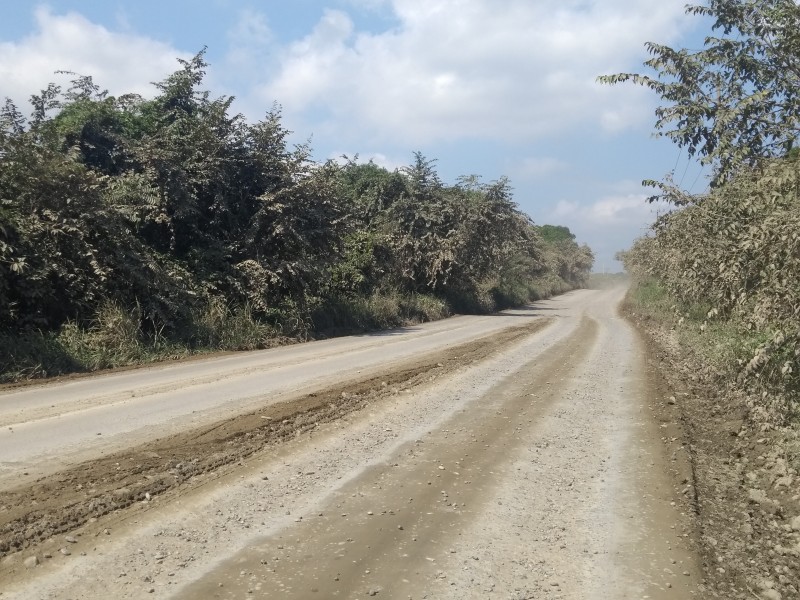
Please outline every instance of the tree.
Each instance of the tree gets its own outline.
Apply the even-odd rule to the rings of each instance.
[[[655,71],[655,76],[625,73],[598,77],[600,82],[610,84],[631,81],[655,91],[667,103],[656,110],[658,132],[714,168],[712,187],[730,179],[740,167],[758,165],[766,158],[787,155],[793,148],[800,124],[800,8],[794,0],[708,0],[707,5],[687,5],[687,14],[713,19],[712,31],[718,34],[706,37],[702,50],[677,49],[654,43],[645,44],[652,58],[643,63]],[[671,200],[685,201],[670,182],[659,185]]]
[[[546,242],[551,243],[555,243],[563,241],[570,242],[574,241],[576,237],[569,229],[569,227],[545,224],[538,227],[538,232],[541,238]]]
[[[73,333],[117,330],[119,315],[131,326],[120,340],[161,344],[164,339],[190,345],[216,343],[228,334],[229,319],[240,319],[238,327],[255,327],[247,339],[261,345],[265,329],[277,326],[290,333],[306,331],[313,315],[328,310],[382,311],[372,297],[390,298],[390,312],[425,317],[430,313],[413,296],[419,293],[438,297],[432,304],[485,311],[536,297],[534,281],[546,272],[563,285],[548,289],[562,292],[581,258],[573,241],[564,246],[564,260],[554,246],[545,253],[530,219],[518,210],[506,178],[484,185],[477,176],[462,178],[455,186],[442,183],[435,162],[416,152],[412,166],[391,171],[374,164],[314,162],[308,144],[291,146],[277,104],[256,124],[231,111],[232,97],[213,98],[202,86],[206,64],[203,50],[155,86],[158,94],[148,100],[134,94],[111,97],[88,76],[63,71],[72,78],[64,90],[54,83],[31,97],[32,113],[28,120],[10,99],[0,106],[0,339],[0,363],[28,368],[47,363],[34,348],[32,358],[16,359],[16,339],[77,339]],[[91,338],[101,354],[106,357],[106,338]],[[367,322],[387,324],[397,322],[391,314]]]
[[[570,231],[568,227],[546,224],[539,226],[533,226],[534,231],[543,244],[543,252],[548,271],[552,272],[571,285],[580,287],[585,285],[594,263],[594,256],[590,248],[586,245],[579,246],[575,240],[576,236]]]
[[[343,211],[337,196],[338,168],[332,161],[319,166],[311,162],[301,147],[294,153],[289,180],[280,188],[258,197],[259,208],[253,216],[243,244],[248,258],[237,264],[237,269],[245,275],[245,295],[254,307],[265,312],[287,299],[301,306],[318,296],[328,276],[328,268],[340,257],[343,231]]]
[[[419,152],[414,152],[414,165],[401,169],[406,181],[406,189],[388,209],[386,216],[392,227],[391,244],[404,285],[410,291],[438,291],[447,281],[453,265],[454,239],[453,235],[458,219],[455,204],[439,177],[435,167],[436,159],[430,160]]]

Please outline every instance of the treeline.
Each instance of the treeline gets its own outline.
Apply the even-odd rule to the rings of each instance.
[[[660,217],[653,227],[653,235],[638,239],[630,250],[621,254],[626,269],[644,283],[655,279],[676,301],[675,310],[685,325],[697,327],[716,341],[716,353],[741,382],[757,391],[768,393],[773,416],[789,417],[799,411],[800,387],[800,161],[796,158],[774,159],[756,169],[742,169],[724,185],[717,187],[705,195],[695,197],[690,205]]]
[[[694,195],[676,186],[671,176],[656,185],[675,209],[657,220],[648,236],[641,238],[620,258],[653,298],[665,290],[676,318],[676,326],[700,331],[704,357],[722,371],[724,377],[751,392],[752,405],[767,421],[785,421],[800,416],[800,163],[797,142],[800,136],[800,6],[793,0],[707,0],[702,6],[687,5],[687,13],[709,19],[713,27],[701,50],[675,49],[655,43],[648,44],[650,74],[619,74],[600,78],[607,83],[634,81],[658,93],[666,104],[657,109],[656,129],[711,169],[708,191]]]
[[[308,337],[312,332],[377,328],[442,317],[451,312],[485,312],[583,285],[592,266],[592,255],[566,228],[534,225],[515,205],[508,180],[485,183],[473,175],[446,186],[436,173],[435,162],[417,153],[410,167],[394,171],[352,160],[315,164],[306,145],[290,147],[277,107],[254,125],[231,111],[232,97],[214,98],[201,88],[206,66],[202,52],[157,85],[157,97],[147,100],[135,95],[110,97],[88,77],[75,75],[66,92],[53,84],[30,100],[34,111],[28,120],[9,99],[0,114],[0,369],[4,379],[106,367],[205,348],[243,349],[265,347],[282,337]]]

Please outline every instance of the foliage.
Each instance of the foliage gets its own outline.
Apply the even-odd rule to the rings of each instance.
[[[396,289],[373,291],[370,295],[362,294],[330,298],[324,307],[319,307],[313,314],[313,322],[316,329],[329,333],[361,331],[395,328],[412,323],[418,323],[442,319],[452,314],[445,300],[430,294],[406,294]]]
[[[333,270],[332,286],[339,293],[366,293],[389,288],[415,294],[440,294],[455,310],[469,312],[489,311],[497,307],[523,303],[541,295],[530,283],[551,272],[561,283],[559,291],[583,286],[593,263],[593,257],[588,247],[579,247],[567,228],[556,226],[536,227],[517,207],[507,178],[485,184],[478,176],[461,177],[454,186],[446,186],[439,178],[434,161],[416,152],[413,165],[392,173],[372,163],[359,164],[349,159],[341,173],[342,194],[349,199],[351,219],[357,230],[346,238],[343,259]],[[553,240],[542,240],[541,230],[557,233]]]
[[[739,378],[755,386],[772,385],[789,394],[800,392],[800,261],[800,162],[796,159],[774,159],[759,169],[742,170],[736,178],[691,205],[663,216],[653,226],[654,236],[637,239],[633,247],[622,255],[626,269],[642,280],[652,276],[661,282],[681,306],[694,308],[694,315],[683,309],[686,320],[699,317],[701,330],[705,330],[715,322],[726,322],[736,325],[745,339],[736,358]]]
[[[575,235],[565,226],[542,225],[534,227],[534,231],[538,234],[543,243],[541,252],[544,262],[544,272],[552,273],[572,287],[585,287],[594,261],[594,256],[590,248],[586,245],[579,246],[575,241]]]
[[[718,184],[734,176],[741,167],[757,165],[765,158],[785,156],[793,148],[800,123],[800,6],[793,0],[710,0],[704,5],[688,5],[687,13],[713,20],[712,35],[707,36],[702,50],[677,49],[650,42],[646,47],[652,58],[644,63],[654,71],[654,75],[623,73],[601,77],[600,81],[611,84],[629,81],[642,85],[656,92],[665,103],[657,109],[656,130],[715,168],[714,184]],[[682,199],[681,192],[667,182],[664,189],[670,199]]]
[[[800,6],[792,0],[708,0],[704,6],[687,6],[687,13],[712,20],[712,31],[701,50],[675,49],[654,43],[646,45],[652,57],[645,64],[655,71],[655,76],[623,73],[599,78],[605,84],[632,81],[656,91],[665,103],[657,109],[656,130],[715,168],[710,192],[694,196],[679,188],[669,176],[662,182],[644,181],[660,188],[664,196],[679,208],[657,219],[650,236],[638,239],[630,250],[620,254],[626,269],[638,281],[666,291],[673,303],[678,326],[692,328],[709,338],[716,330],[721,341],[706,349],[706,356],[716,353],[740,382],[758,393],[760,411],[770,403],[784,419],[800,412],[800,217],[800,165],[796,144],[800,113]]]
[[[568,242],[575,239],[575,235],[567,227],[550,225],[545,224],[538,227],[537,231],[544,242],[555,244],[562,242]]]
[[[263,347],[284,336],[306,338],[318,329],[365,329],[443,317],[452,309],[488,311],[556,290],[583,285],[591,266],[591,251],[577,245],[566,228],[538,228],[517,208],[507,179],[485,183],[475,176],[461,178],[454,186],[442,183],[433,161],[416,152],[412,166],[394,171],[355,161],[315,163],[307,145],[291,146],[277,105],[253,124],[232,111],[232,97],[214,98],[201,88],[207,65],[202,51],[156,85],[157,94],[150,100],[131,94],[113,98],[89,77],[72,73],[65,92],[55,83],[31,97],[32,113],[28,120],[10,100],[0,110],[0,354],[6,375],[35,376],[73,370],[89,370],[190,353],[202,348],[249,349]]]

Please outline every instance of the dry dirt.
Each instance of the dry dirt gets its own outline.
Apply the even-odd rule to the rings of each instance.
[[[684,446],[692,455],[698,547],[702,560],[707,597],[729,600],[792,600],[800,597],[800,443],[797,427],[776,427],[765,420],[761,411],[753,409],[764,402],[748,397],[726,374],[717,372],[691,350],[678,343],[675,331],[661,323],[637,316],[629,305],[624,311],[637,325],[646,341],[649,378],[661,401],[653,403],[657,413],[675,416],[680,420]]]
[[[269,446],[274,446],[384,398],[396,395],[400,386],[405,389],[450,373],[546,326],[549,319],[543,318],[524,326],[507,329],[486,339],[481,339],[411,362],[398,369],[394,369],[279,403],[204,427],[157,439],[142,446],[115,453],[38,479],[33,483],[0,492],[0,527],[4,535],[0,541],[0,556],[23,549],[30,545],[74,529],[88,521],[179,487],[184,491],[198,481],[198,476],[209,473],[219,473]]]
[[[677,406],[664,403],[665,382],[648,374],[642,340],[617,311],[625,289],[577,291],[519,313],[518,325],[397,363],[359,378],[350,373],[322,389],[106,455],[41,476],[34,483],[16,483],[0,493],[0,598],[367,598],[708,598],[699,551],[693,466]]]

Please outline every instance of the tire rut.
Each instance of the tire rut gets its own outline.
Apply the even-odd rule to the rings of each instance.
[[[480,404],[456,414],[424,440],[417,440],[400,448],[386,463],[374,466],[337,491],[323,512],[299,517],[290,529],[254,542],[249,548],[225,560],[218,568],[182,590],[175,598],[240,598],[255,593],[263,597],[307,598],[319,592],[329,597],[355,598],[389,592],[391,597],[423,597],[425,585],[441,576],[434,558],[457,546],[454,533],[480,517],[510,457],[524,443],[519,431],[535,427],[536,416],[560,399],[563,384],[590,354],[598,335],[598,323],[585,316],[574,332],[515,374],[495,386]]]
[[[109,513],[123,510],[138,502],[146,502],[155,497],[205,483],[204,475],[233,468],[247,457],[312,430],[320,424],[330,422],[374,403],[388,399],[404,390],[423,386],[438,378],[485,359],[505,348],[545,328],[554,319],[538,318],[532,323],[499,331],[473,341],[387,368],[383,371],[361,379],[353,379],[317,392],[276,404],[204,427],[197,428],[75,466],[41,478],[31,484],[0,492],[0,558],[25,549],[56,535],[66,533]]]

